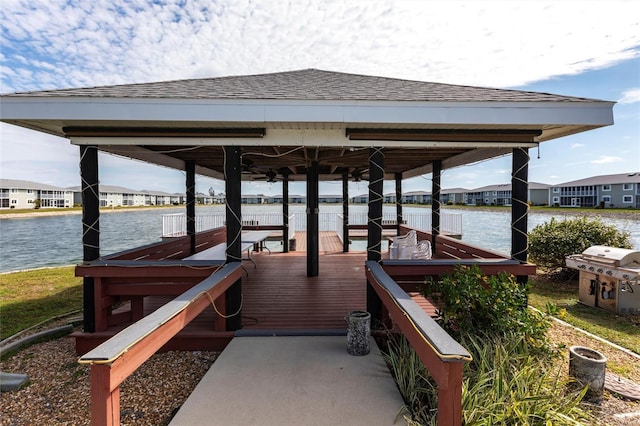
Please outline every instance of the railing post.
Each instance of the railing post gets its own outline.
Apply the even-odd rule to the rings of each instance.
[[[441,168],[442,164],[441,160],[433,160],[432,183],[432,228],[431,232],[432,238],[431,242],[433,255],[435,256],[437,248],[436,244],[438,235],[440,234],[440,209],[441,205],[440,201],[441,181]]]
[[[403,211],[402,188],[402,172],[395,172],[395,183],[396,205],[396,225],[397,235],[401,234],[400,228],[403,223]]]
[[[462,396],[463,368],[464,364],[460,362],[454,363],[444,363],[443,367],[447,372],[447,383],[438,384],[438,401],[437,426],[462,425]]]
[[[120,425],[120,403],[119,399],[120,389],[118,385],[112,391],[111,386],[111,376],[110,365],[104,364],[100,365],[92,365],[90,373],[91,391],[91,426],[111,426]]]
[[[186,217],[187,221],[186,226],[186,233],[190,239],[190,250],[191,254],[195,254],[196,250],[196,237],[195,206],[196,202],[195,191],[195,161],[191,160],[185,161],[186,171],[186,195],[187,199],[186,212]]]

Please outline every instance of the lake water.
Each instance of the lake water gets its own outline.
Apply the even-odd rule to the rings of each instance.
[[[41,267],[74,264],[82,261],[82,235],[81,215],[74,214],[58,216],[36,216],[17,219],[0,219],[0,271],[3,272]],[[165,209],[103,213],[100,218],[101,240],[101,254],[106,255],[159,241],[162,231],[162,215],[173,213],[184,213],[185,207]],[[501,212],[443,209],[443,212],[462,213],[463,241],[508,254],[510,250],[510,211]],[[619,230],[629,232],[635,249],[640,250],[640,221],[631,219],[617,219],[606,217],[602,221],[616,226]],[[269,205],[253,206],[243,205],[243,212],[281,212],[281,205]],[[529,215],[529,231],[535,226],[549,221],[552,215],[535,212]],[[224,212],[224,205],[197,207],[196,215],[220,212]],[[342,213],[342,205],[320,205],[320,212]],[[305,214],[305,205],[290,205],[290,214]],[[408,213],[424,212],[431,215],[431,210],[415,207],[404,207],[403,212]],[[367,205],[350,205],[350,212],[367,212]],[[395,206],[384,206],[385,212],[395,213]],[[555,215],[558,219],[563,219],[566,215]],[[364,243],[359,249],[366,249]]]

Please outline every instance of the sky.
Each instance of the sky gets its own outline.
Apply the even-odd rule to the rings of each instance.
[[[277,72],[309,68],[453,84],[529,90],[614,101],[614,125],[541,144],[540,149],[530,149],[529,181],[555,184],[592,176],[640,171],[640,14],[635,1],[453,1],[351,0],[347,1],[285,0],[91,0],[2,0],[0,11],[0,93]],[[34,181],[62,187],[79,186],[79,148],[65,139],[0,123],[0,178]],[[184,192],[185,173],[101,153],[99,160],[99,176],[101,184],[170,192]],[[510,182],[511,160],[510,156],[442,171],[442,188],[471,188]],[[281,183],[243,183],[243,194],[281,194]],[[403,181],[403,191],[431,190],[430,174]],[[196,191],[224,191],[223,182],[198,175]],[[341,183],[320,183],[320,194],[340,194]],[[367,182],[350,183],[351,196],[367,192]],[[305,194],[304,183],[291,183],[291,194]],[[385,182],[385,192],[393,192],[393,182]]]

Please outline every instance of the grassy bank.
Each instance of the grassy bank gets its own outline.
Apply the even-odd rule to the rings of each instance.
[[[541,274],[531,280],[531,291],[529,295],[529,304],[542,311],[551,314],[566,322],[619,345],[640,355],[640,315],[620,315],[578,303],[578,283],[574,281],[568,282],[551,281]]]
[[[81,309],[82,305],[82,279],[74,276],[74,266],[49,268],[3,274],[0,275],[0,339],[4,339],[20,331],[53,317]]]
[[[82,214],[82,207],[70,207],[68,208],[51,208],[29,209],[0,209],[0,217],[5,217],[9,218],[17,216],[34,215],[49,215],[53,214],[57,215],[72,214]],[[185,207],[178,205],[160,205],[156,206],[128,206],[124,207],[120,206],[116,207],[104,207],[100,208],[101,212],[106,213],[114,211],[122,212],[123,211],[136,211],[154,209]]]

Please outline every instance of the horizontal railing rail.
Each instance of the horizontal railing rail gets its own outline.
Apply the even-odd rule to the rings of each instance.
[[[214,303],[232,285],[243,275],[240,262],[226,264],[217,272],[139,321],[128,327],[80,358],[79,363],[91,365],[91,425],[96,426],[120,424],[120,409],[119,396],[121,383],[190,322],[209,305]]]
[[[438,404],[437,419],[438,425],[460,425],[462,421],[462,374],[464,363],[471,361],[471,354],[450,336],[386,273],[380,264],[374,261],[366,261],[366,274],[368,283],[373,289],[386,309],[389,315],[413,348],[435,381],[438,387]]]
[[[397,259],[389,260],[385,259],[381,261],[382,268],[396,281],[400,280],[404,281],[411,280],[423,282],[426,276],[440,276],[440,275],[454,272],[455,268],[461,265],[466,266],[478,266],[484,275],[496,275],[500,273],[508,273],[514,275],[535,275],[536,271],[535,265],[522,263],[516,260],[495,258],[485,259],[432,259],[427,260]]]
[[[264,213],[250,213],[242,215],[243,224],[247,226],[260,226],[267,230],[269,226],[283,226],[282,213],[266,212]],[[164,238],[186,236],[186,214],[167,214],[162,217],[163,229],[162,234]],[[443,234],[454,235],[462,235],[462,215],[458,213],[440,213],[440,229]],[[431,229],[431,215],[429,211],[424,213],[403,213],[403,223],[412,228],[427,231]],[[225,213],[196,215],[196,231],[201,232],[209,229],[223,226],[225,221]],[[342,221],[339,213],[320,212],[319,217],[319,231],[334,231],[341,225]],[[349,224],[355,227],[367,225],[367,213],[349,213]],[[294,220],[290,220],[290,228],[292,223],[298,231],[306,231],[306,214],[294,214]],[[395,213],[384,212],[381,224],[391,227],[397,223],[397,217]]]
[[[432,247],[433,253],[439,257],[446,257],[454,259],[510,259],[500,252],[488,250],[444,235],[437,235],[435,247]],[[421,230],[416,230],[418,240],[426,240],[431,241],[432,233]],[[415,229],[408,226],[401,226],[400,229],[401,235]]]

